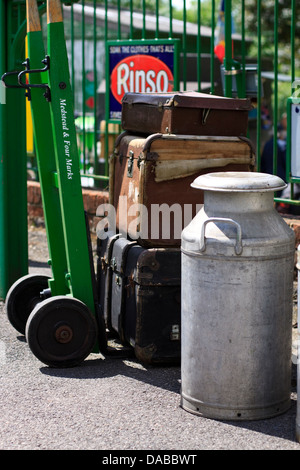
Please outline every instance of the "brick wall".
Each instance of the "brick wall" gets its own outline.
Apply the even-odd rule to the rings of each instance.
[[[28,218],[29,222],[38,225],[44,225],[44,216],[41,197],[40,184],[34,181],[27,181],[27,196]],[[108,192],[104,191],[99,191],[87,189],[82,189],[83,195],[84,208],[89,218],[90,223],[91,233],[95,233],[97,224],[100,219],[96,214],[97,207],[101,204],[108,202]]]

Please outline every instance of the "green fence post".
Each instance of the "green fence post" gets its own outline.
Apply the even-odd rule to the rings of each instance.
[[[5,104],[0,104],[0,150],[1,154],[0,163],[0,297],[4,299],[11,285],[18,279],[28,273],[28,244],[27,221],[27,180],[25,134],[25,109],[24,90],[12,89],[5,89]],[[0,76],[10,70],[22,70],[25,31],[18,32],[11,44],[12,31],[9,30],[12,23],[10,16],[13,7],[20,8],[18,12],[19,18],[25,18],[25,7],[23,10],[11,1],[0,0]]]
[[[7,243],[6,239],[5,222],[6,195],[5,186],[5,167],[2,157],[0,160],[0,192],[1,190],[0,199],[0,297],[4,298],[6,294],[7,288],[6,264],[7,264],[5,247]],[[4,0],[0,1],[0,67],[1,71],[5,70],[6,63],[5,58],[5,5]],[[6,134],[4,127],[5,125],[5,106],[2,102],[0,105],[0,126],[1,132],[0,147],[1,155],[3,155],[5,146]]]
[[[262,31],[261,10],[261,2],[262,1],[258,0],[257,5],[257,56],[258,70],[257,81],[258,85],[257,92],[257,117],[256,140],[256,146],[257,160],[256,167],[259,172],[261,168],[261,150],[260,152],[261,146],[261,109],[262,105],[261,101],[262,93],[261,70],[262,45],[261,36]]]
[[[232,39],[231,16],[231,0],[225,0],[225,40],[225,56],[224,60],[225,78],[225,93],[226,97],[232,97],[232,74],[231,76],[232,68]]]

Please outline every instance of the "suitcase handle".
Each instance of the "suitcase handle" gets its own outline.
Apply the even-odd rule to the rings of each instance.
[[[230,224],[235,226],[237,230],[236,231],[236,238],[235,251],[238,256],[242,253],[242,232],[240,224],[233,220],[234,219],[226,218],[212,217],[205,220],[201,228],[200,241],[200,250],[201,252],[205,251],[206,247],[205,242],[205,233],[206,225],[211,222],[221,222]]]

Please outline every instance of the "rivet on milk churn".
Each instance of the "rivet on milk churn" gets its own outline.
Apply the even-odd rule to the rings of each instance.
[[[182,297],[181,406],[189,412],[216,419],[242,420],[265,419],[285,412],[290,407],[293,275],[295,246],[294,233],[274,208],[274,192],[285,188],[285,183],[276,176],[253,172],[227,172],[201,175],[191,185],[204,191],[204,206],[182,233],[181,245],[182,253]]]

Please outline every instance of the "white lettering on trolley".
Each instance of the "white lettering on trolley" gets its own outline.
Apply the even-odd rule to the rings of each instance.
[[[62,121],[63,138],[64,146],[64,152],[66,164],[67,176],[68,179],[72,179],[73,174],[72,169],[72,159],[70,151],[70,147],[71,143],[67,138],[69,137],[69,132],[68,134],[69,129],[67,126],[67,116],[66,103],[66,99],[64,99],[60,98],[61,119]]]

